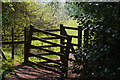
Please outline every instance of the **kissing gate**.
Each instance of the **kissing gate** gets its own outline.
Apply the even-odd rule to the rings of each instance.
[[[68,73],[68,65],[69,57],[69,53],[74,53],[75,51],[73,46],[77,46],[78,48],[81,47],[82,41],[82,27],[80,26],[77,28],[63,26],[61,23],[60,28],[60,29],[44,30],[42,30],[34,28],[35,27],[31,25],[29,30],[28,31],[25,27],[25,45],[24,60],[25,63],[29,63],[40,66],[41,67],[54,72],[60,74],[65,77],[67,77]],[[37,46],[33,45],[30,43],[34,40],[38,40],[49,44],[51,45],[47,45]],[[34,37],[33,34],[34,33],[37,32],[53,36],[55,37],[48,37],[42,38]],[[79,30],[78,31],[78,36],[70,35],[68,35],[65,29]],[[43,61],[36,63],[29,60],[29,57],[36,57],[44,60],[46,61]],[[47,56],[48,55],[58,55],[60,58],[60,60],[57,60],[49,59],[43,56]],[[38,53],[40,54],[31,53],[30,49],[39,49],[44,51],[48,53]],[[45,49],[50,47],[60,47],[60,52],[56,52],[52,50],[47,49]],[[74,44],[70,41],[72,41],[72,38],[77,38],[78,40],[78,44]],[[54,39],[58,39],[60,40],[60,44],[49,41],[47,40],[51,40]],[[60,31],[60,36],[59,34],[51,33],[54,31]],[[53,63],[58,65],[51,65],[47,63]]]

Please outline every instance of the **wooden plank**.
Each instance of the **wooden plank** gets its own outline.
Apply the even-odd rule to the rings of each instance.
[[[78,36],[72,35],[71,36],[71,37],[76,38],[78,38]]]
[[[82,48],[82,26],[78,26],[78,50],[81,46]]]
[[[64,28],[69,29],[78,30],[78,28],[70,27],[63,26]]]
[[[44,61],[40,62],[36,62],[39,64],[43,64],[50,63],[49,61]]]
[[[35,29],[34,27],[33,31],[36,32],[40,32],[54,36],[60,37],[61,38],[62,37],[66,39],[67,39],[67,37],[62,35],[55,34],[50,32],[38,29]]]
[[[48,40],[51,39],[49,40],[54,39],[61,39],[58,37],[47,37],[45,38],[40,38],[42,39],[46,39]]]
[[[67,79],[68,75],[68,64],[69,56],[71,45],[72,37],[70,36],[68,36],[66,47],[66,52],[64,58],[65,56],[64,64],[67,68],[65,70],[65,76]]]
[[[13,43],[16,44],[23,44],[25,42],[23,41],[14,41]],[[3,45],[8,44],[12,44],[12,42],[13,41],[9,41],[7,42],[2,42]]]
[[[43,49],[43,48],[37,46],[31,45],[31,48],[39,49],[43,50],[47,52],[49,52],[56,55],[63,56],[63,54],[58,53],[47,49]]]
[[[64,57],[65,58],[61,57],[60,58],[62,62],[67,68],[63,68],[62,71],[65,75],[63,76],[67,78],[68,76],[68,68],[67,70],[68,66],[68,63],[70,50],[71,42],[72,38],[71,35],[67,35],[67,31],[66,33],[65,29],[61,23],[60,27],[61,31],[60,31],[62,35],[64,35],[68,37],[67,39],[66,48],[66,53],[65,51]],[[62,40],[61,38],[61,43],[64,44],[64,39]],[[64,48],[63,50],[61,47],[61,52],[63,52],[64,53]]]
[[[47,31],[60,31],[60,29],[51,29],[49,30],[44,30]]]
[[[63,64],[58,62],[57,61],[46,58],[39,55],[34,55],[36,54],[29,53],[30,58],[32,56],[40,58],[48,61],[54,63],[58,64],[63,66]]]
[[[12,35],[12,57],[10,58],[14,59],[14,31],[13,26],[11,31],[12,31],[11,37]]]
[[[42,46],[38,46],[42,48],[51,47],[58,47],[55,45],[44,45]]]
[[[31,61],[28,61],[28,63],[30,63],[42,68],[46,69],[50,71],[52,71],[61,75],[64,74],[62,72],[49,68],[48,67],[41,64],[38,64]]]
[[[39,56],[48,55],[56,55],[53,53],[42,53],[38,54]]]
[[[29,59],[29,54],[31,47],[31,42],[32,38],[31,40],[33,34],[33,30],[34,26],[32,25],[30,25],[30,29],[27,34],[28,38],[27,36],[26,45],[26,54],[25,52],[26,59],[25,57],[24,61],[26,64],[29,60],[28,57]]]
[[[24,62],[27,62],[28,60],[27,51],[26,53],[27,49],[27,28],[25,26],[24,31]]]
[[[54,43],[49,41],[47,41],[43,39],[35,37],[32,37],[32,40],[39,40],[50,44],[62,47],[67,47],[61,44]]]
[[[64,32],[63,24],[60,24],[60,35],[65,35]],[[60,44],[64,45],[64,38],[62,36],[60,39]],[[64,54],[64,47],[60,47],[60,53]],[[63,63],[64,63],[65,57],[62,57],[61,55],[60,59],[62,62]],[[66,48],[66,47],[65,46],[65,48]]]

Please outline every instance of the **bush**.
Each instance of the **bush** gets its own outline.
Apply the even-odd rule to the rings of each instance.
[[[77,16],[78,14],[74,17],[78,22],[80,24],[85,28],[89,28],[91,33],[88,33],[94,35],[95,36],[93,36],[89,35],[89,39],[90,39],[88,46],[89,47],[85,47],[83,43],[83,45],[75,54],[76,58],[75,65],[74,63],[73,69],[75,73],[80,74],[80,78],[81,77],[92,79],[96,78],[101,80],[101,79],[105,78],[111,80],[118,80],[120,75],[120,69],[119,71],[120,65],[120,53],[119,55],[120,49],[119,50],[120,44],[120,22],[119,24],[120,18],[119,13],[120,5],[119,7],[120,2],[118,3],[95,3],[91,2],[87,3],[81,3],[77,2],[73,4],[75,5],[80,9],[81,9],[84,14],[83,16]]]

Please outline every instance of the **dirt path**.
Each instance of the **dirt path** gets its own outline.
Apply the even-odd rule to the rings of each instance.
[[[53,73],[55,72],[50,71],[40,68],[35,68],[22,64],[17,64],[15,67],[14,74],[15,72],[15,75],[11,75],[9,79],[5,79],[8,80],[64,80],[62,79],[61,79],[59,74]],[[76,74],[70,73],[70,77],[73,78],[77,76]],[[53,59],[58,59],[58,57],[57,57]],[[70,57],[73,57],[71,54]],[[68,79],[66,80],[70,80],[72,79]],[[72,64],[70,63],[69,63],[70,65]]]
[[[13,75],[8,79],[5,80],[59,80],[57,79],[61,76],[50,71],[45,70],[41,68],[35,68],[28,66],[27,66],[23,64],[21,65],[16,66],[16,69],[13,71],[17,74],[15,75]]]

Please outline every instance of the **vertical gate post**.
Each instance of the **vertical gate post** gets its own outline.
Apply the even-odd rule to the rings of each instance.
[[[11,31],[12,35],[11,33],[12,37],[12,59],[14,59],[14,28],[12,27]]]
[[[63,32],[64,32],[63,25],[64,24],[60,24],[60,35],[64,35]],[[60,53],[64,55],[64,47],[61,46],[60,49]],[[60,39],[60,44],[62,44],[63,46],[64,42],[64,38],[62,36]],[[64,64],[64,60],[65,60],[64,56],[60,56],[60,59],[63,64]],[[64,70],[62,66],[62,71],[64,74]],[[64,77],[64,75],[60,75],[63,77]]]
[[[63,24],[60,24],[60,35],[64,35],[64,33]],[[62,44],[63,46],[64,42],[64,38],[62,36],[60,39],[60,44]],[[61,46],[60,49],[60,51],[63,55],[64,53],[64,47]],[[61,60],[63,64],[64,61],[64,57],[62,56],[60,56],[60,60]]]
[[[24,27],[24,62],[27,62],[28,60],[27,53],[26,55],[27,51],[26,53],[27,49],[27,29],[28,28]]]
[[[30,47],[31,47],[31,39],[32,39],[33,29],[35,27],[33,25],[30,25],[30,30],[26,33],[27,29],[26,29],[26,31],[25,31],[25,36],[26,34],[28,35],[26,36],[26,41],[25,41],[25,53],[24,53],[24,61],[25,63],[28,62],[28,58],[29,58]],[[27,37],[27,36],[29,36]],[[27,34],[28,33],[28,34]]]
[[[66,35],[68,36],[67,40],[66,49],[66,53],[64,55],[65,60],[64,58],[65,71],[65,75],[64,75],[66,79],[68,76],[68,64],[69,56],[71,45],[72,37],[70,35]]]
[[[78,26],[78,50],[81,46],[82,48],[82,26]]]

